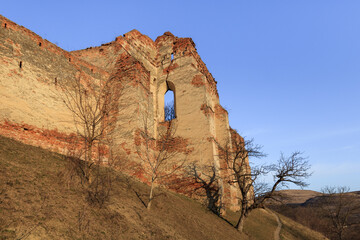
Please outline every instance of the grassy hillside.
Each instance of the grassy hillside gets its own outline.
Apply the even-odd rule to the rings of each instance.
[[[226,221],[214,215],[199,203],[180,195],[165,191],[160,189],[156,192],[157,196],[153,203],[153,209],[149,211],[145,208],[141,200],[146,201],[146,196],[149,190],[148,186],[117,173],[113,185],[113,191],[109,203],[102,208],[88,205],[82,188],[77,184],[65,185],[61,176],[65,163],[64,158],[60,155],[38,148],[22,144],[6,138],[0,137],[0,239],[271,239],[278,225],[275,215],[268,210],[261,209],[253,212],[245,224],[245,233],[239,233],[229,224],[236,221],[236,213],[229,212]],[[281,216],[279,217],[283,225],[279,234],[285,239],[323,239],[322,236],[291,221]]]

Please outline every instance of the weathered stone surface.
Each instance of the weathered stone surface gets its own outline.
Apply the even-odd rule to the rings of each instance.
[[[231,144],[231,136],[227,111],[221,107],[215,81],[198,54],[193,41],[189,38],[177,38],[168,31],[154,41],[135,30],[118,37],[112,42],[96,47],[70,52],[63,50],[32,32],[0,16],[0,89],[1,93],[0,110],[0,134],[34,145],[62,153],[67,149],[67,139],[76,132],[71,112],[64,105],[58,93],[61,89],[56,85],[61,81],[73,81],[78,80],[97,84],[110,78],[121,83],[122,88],[120,92],[119,107],[115,129],[113,149],[118,155],[127,158],[130,166],[139,161],[136,151],[137,138],[136,133],[143,125],[144,116],[151,121],[151,130],[155,139],[164,123],[164,95],[170,88],[174,93],[175,99],[176,119],[173,120],[177,127],[176,133],[179,147],[188,149],[188,161],[194,161],[200,164],[222,166],[215,140],[221,144]],[[236,205],[236,190],[224,183],[225,203],[230,207]],[[143,172],[128,169],[128,173],[137,176],[143,181],[148,181]],[[177,174],[176,179],[184,181],[191,181]]]

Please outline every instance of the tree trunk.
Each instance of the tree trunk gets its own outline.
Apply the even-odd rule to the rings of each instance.
[[[236,226],[235,228],[239,231],[242,232],[243,230],[243,228],[245,217],[242,211],[241,212],[241,216],[240,216]]]
[[[92,145],[91,143],[87,143],[86,150],[86,158],[84,163],[85,165],[85,169],[86,175],[85,177],[89,184],[93,183],[92,182],[91,170],[92,158]]]
[[[252,209],[247,209],[246,203],[243,203],[242,206],[240,213],[240,216],[238,221],[235,227],[238,231],[242,232],[243,230],[244,222],[246,218],[247,214],[249,214]]]
[[[341,229],[339,233],[338,231],[338,239],[340,240],[344,239],[343,238],[342,234],[343,232]]]
[[[151,207],[151,205],[153,197],[154,182],[153,180],[151,183],[151,187],[150,191],[149,200],[147,207],[147,209],[150,209]]]

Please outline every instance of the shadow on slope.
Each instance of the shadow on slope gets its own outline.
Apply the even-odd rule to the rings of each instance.
[[[75,184],[70,185],[70,189],[61,183],[58,172],[65,167],[63,156],[38,148],[22,144],[0,136],[0,239],[28,238],[49,239],[231,239],[248,238],[238,232],[227,223],[208,211],[197,202],[182,196],[162,190],[157,191],[158,196],[154,201],[152,210],[148,211],[138,197],[136,193],[144,199],[150,189],[146,185],[119,174],[113,184],[113,191],[109,203],[103,208],[92,207],[87,204],[81,188]]]
[[[145,208],[139,197],[145,201],[149,191],[149,186],[118,173],[113,183],[113,189],[109,203],[103,208],[88,206],[83,189],[75,183],[69,187],[62,183],[59,173],[64,168],[65,162],[63,156],[45,150],[20,143],[0,136],[0,239],[270,239],[277,225],[276,221],[271,214],[262,209],[254,211],[245,223],[245,233],[239,233],[227,222],[213,214],[198,202],[180,195],[159,189],[150,212]],[[231,223],[236,221],[236,213],[229,212],[226,218]],[[287,234],[288,239],[294,239],[285,224],[280,234]],[[321,239],[311,233],[307,239]],[[299,232],[300,227],[295,225],[289,228]]]

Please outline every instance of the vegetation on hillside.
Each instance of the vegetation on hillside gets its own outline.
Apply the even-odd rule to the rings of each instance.
[[[250,239],[268,239],[276,229],[277,224],[273,214],[261,209],[255,211],[245,220],[244,233],[240,233],[232,226],[238,217],[236,213],[228,211],[227,220],[221,219],[199,203],[180,195],[172,193],[160,188],[155,193],[157,197],[153,204],[151,211],[145,211],[144,203],[146,203],[150,188],[144,184],[115,172],[111,196],[108,202],[101,207],[89,203],[86,198],[86,193],[79,182],[64,183],[60,173],[65,169],[66,165],[65,157],[42,149],[22,144],[10,139],[0,137],[0,239]],[[280,232],[280,236],[288,236],[287,239],[324,239],[321,235],[310,230],[293,223],[289,224],[280,216],[283,226]]]
[[[214,212],[214,207],[220,204],[210,204],[218,193],[222,195],[221,188],[213,188],[213,182],[220,178],[219,174],[219,170],[223,172],[225,176],[221,176],[220,181],[227,182],[237,189],[239,208],[239,217],[237,223],[233,226],[242,233],[245,220],[254,209],[262,208],[265,202],[272,197],[276,190],[282,186],[286,186],[291,183],[297,186],[304,187],[308,185],[305,181],[312,173],[309,173],[310,165],[306,157],[303,157],[301,152],[297,151],[293,152],[289,157],[282,154],[276,164],[262,165],[257,164],[253,159],[266,157],[266,155],[262,150],[262,146],[255,144],[253,140],[246,140],[238,135],[236,130],[232,130],[233,139],[231,143],[229,142],[224,145],[219,144],[214,138],[219,150],[219,157],[222,163],[218,166],[216,165],[208,166],[208,169],[214,169],[211,175],[208,175],[207,180],[200,178],[199,168],[197,170],[195,164],[191,169],[196,181],[200,183],[207,192],[212,189],[216,194],[207,194],[209,208]],[[272,185],[258,181],[260,177],[272,173],[274,181]],[[221,196],[217,200],[221,203]],[[201,174],[206,176],[205,172],[201,172]],[[221,204],[220,205],[220,214],[221,212]]]
[[[323,193],[311,191],[291,190],[281,191],[277,193],[277,199],[281,202],[272,202],[268,205],[271,209],[300,223],[314,230],[322,233],[330,239],[360,239],[359,229],[360,225],[360,192],[348,192],[345,187],[335,188],[325,188]],[[296,199],[302,199],[302,201],[296,201]]]

